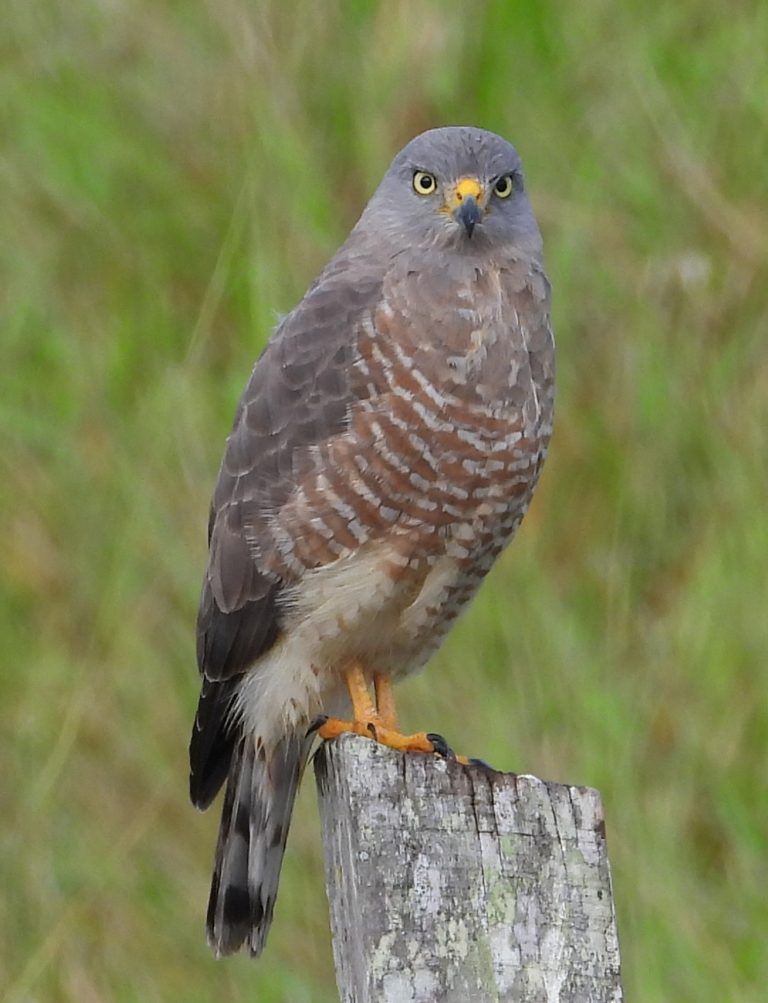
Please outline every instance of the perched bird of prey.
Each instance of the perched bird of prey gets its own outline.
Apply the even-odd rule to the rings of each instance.
[[[553,419],[554,353],[540,234],[526,193],[519,155],[505,139],[477,128],[452,127],[431,130],[413,139],[395,158],[351,234],[293,311],[282,320],[256,364],[239,404],[211,503],[208,559],[198,616],[197,651],[202,687],[190,745],[190,799],[204,810],[227,780],[207,918],[208,941],[218,956],[246,945],[254,956],[261,952],[270,923],[294,798],[313,740],[353,731],[405,751],[446,752],[438,736],[398,733],[391,683],[421,667],[439,645],[524,517],[545,457]]]

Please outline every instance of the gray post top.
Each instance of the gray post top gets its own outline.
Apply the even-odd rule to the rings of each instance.
[[[346,736],[321,748],[315,760],[326,857],[326,873],[338,980],[343,1003],[556,1003],[621,1003],[618,945],[601,801],[598,791],[462,765],[419,754],[403,755],[361,738]]]

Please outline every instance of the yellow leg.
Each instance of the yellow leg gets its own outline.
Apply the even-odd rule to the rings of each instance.
[[[376,709],[373,704],[363,670],[359,662],[353,660],[343,674],[352,703],[354,720],[372,722],[378,719]]]
[[[383,673],[374,673],[374,684],[378,714],[382,725],[386,728],[396,731],[398,730],[398,719],[395,706],[394,691],[391,678]]]
[[[353,721],[346,721],[329,718],[318,728],[318,735],[325,740],[333,739],[344,733],[353,733],[376,740],[380,743],[402,751],[416,751],[431,753],[439,751],[440,746],[431,740],[426,733],[403,735],[398,732],[391,683],[389,679],[380,674],[375,674],[374,681],[379,707],[377,711],[372,702],[362,667],[359,662],[351,662],[344,672],[344,677],[351,699],[353,710]]]

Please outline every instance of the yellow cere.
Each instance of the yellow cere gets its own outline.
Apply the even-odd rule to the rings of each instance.
[[[460,179],[453,185],[448,187],[445,197],[445,202],[439,211],[449,214],[455,211],[467,197],[473,197],[483,206],[485,195],[484,189],[478,179],[473,177],[465,177]]]
[[[469,195],[479,201],[483,193],[483,187],[476,178],[467,177],[459,180],[454,189],[456,202],[460,202]]]

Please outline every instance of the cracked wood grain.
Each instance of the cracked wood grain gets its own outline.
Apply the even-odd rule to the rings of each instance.
[[[449,762],[419,754],[403,755],[353,735],[322,745],[315,762],[325,852],[326,874],[338,985],[343,1003],[621,1003],[619,955],[601,801],[598,792]]]

